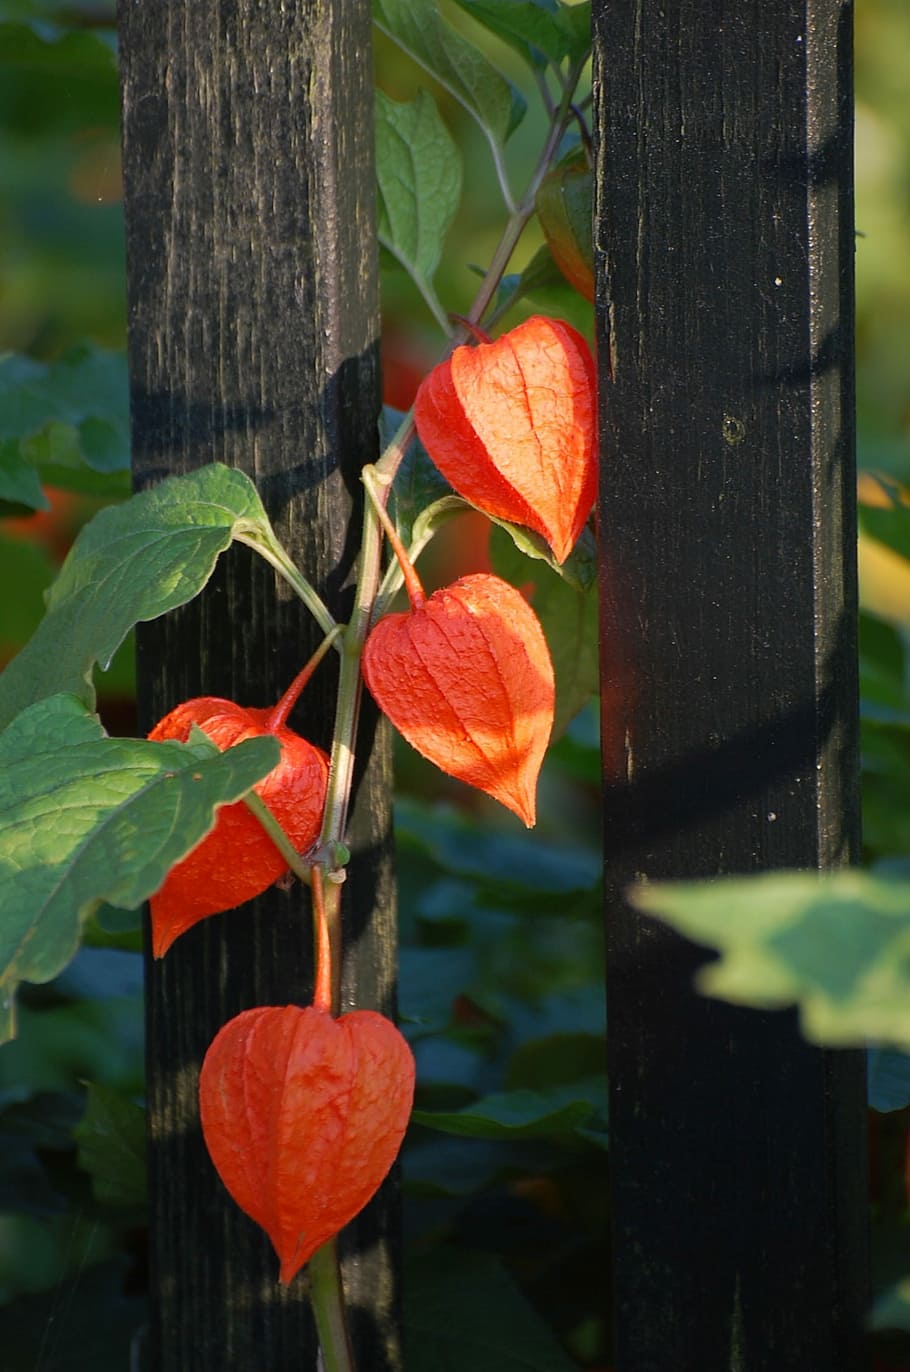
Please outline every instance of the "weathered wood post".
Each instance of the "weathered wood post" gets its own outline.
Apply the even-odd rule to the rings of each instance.
[[[690,987],[702,953],[622,904],[621,888],[634,877],[682,878],[783,867],[830,867],[855,857],[858,836],[853,485],[851,5],[848,0],[635,0],[595,0],[600,359],[603,400],[603,617],[609,1044],[618,1372],[799,1372],[858,1368],[865,1289],[864,1085],[861,1054],[820,1052],[802,1042],[791,1014],[760,1015],[700,999]]]
[[[128,250],[132,421],[137,486],[220,459],[251,474],[280,537],[339,619],[345,616],[353,553],[359,540],[357,469],[376,449],[378,302],[374,213],[370,8],[367,0],[322,0],[319,4],[263,5],[256,0],[120,0]],[[220,1026],[244,1007],[306,1001],[313,985],[308,895],[298,886],[194,927],[148,975],[148,1085],[151,1139],[153,1301],[149,1365],[159,1372],[272,1372],[316,1366],[315,1342],[302,1281],[279,1289],[276,1260],[265,1237],[229,1200],[206,1157],[198,1126],[195,1077],[203,1052]],[[178,613],[141,629],[139,651],[142,724],[149,725],[180,700],[200,694],[228,695],[250,705],[274,702],[319,641],[320,631],[262,561],[234,546],[201,597]],[[359,779],[353,821],[354,856],[345,893],[345,999],[393,1011],[394,937],[390,871],[386,736],[370,714],[363,723],[365,768]],[[388,1188],[348,1233],[344,1268],[360,1365],[376,1372],[399,1367],[392,1207]],[[336,684],[332,667],[319,670],[292,722],[314,742],[329,745]]]

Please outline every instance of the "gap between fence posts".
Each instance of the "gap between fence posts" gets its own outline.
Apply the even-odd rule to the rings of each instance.
[[[281,540],[339,619],[346,616],[359,533],[357,469],[376,455],[379,400],[377,247],[375,234],[370,9],[368,0],[326,0],[318,5],[263,5],[254,0],[119,0],[134,480],[138,488],[218,459],[250,474]],[[160,963],[147,962],[152,1298],[147,1364],[158,1372],[245,1372],[316,1367],[315,1337],[302,1278],[285,1290],[277,1283],[277,1260],[266,1237],[229,1199],[206,1156],[198,1125],[196,1082],[200,1058],[222,1023],[252,1005],[306,1003],[313,987],[309,895],[298,885],[191,928]],[[225,554],[204,593],[183,609],[138,630],[140,718],[146,728],[179,701],[200,694],[224,695],[254,706],[276,701],[315,647],[322,633],[264,562],[236,544]],[[366,703],[345,901],[344,1001],[394,1014],[395,937],[390,844],[388,737]],[[343,1235],[342,1250],[358,1365],[380,1372],[399,1369],[395,1180]],[[325,748],[331,735],[337,669],[331,660],[308,687],[294,726]]]
[[[854,482],[851,5],[840,0],[594,1],[602,474],[600,506],[611,1158],[617,1372],[857,1372],[867,1289],[864,1055],[818,1050],[802,1041],[792,1013],[759,1014],[699,998],[691,975],[706,955],[623,903],[622,889],[637,876],[672,879],[788,867],[827,868],[856,858],[858,841]]]

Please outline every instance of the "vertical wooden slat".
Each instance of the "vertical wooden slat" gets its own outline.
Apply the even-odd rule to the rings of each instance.
[[[376,453],[378,301],[374,217],[370,20],[368,0],[263,5],[256,0],[121,0],[119,10],[128,245],[132,422],[136,486],[219,459],[253,476],[280,538],[340,619],[346,614],[359,535],[358,467]],[[249,1005],[307,1003],[313,981],[307,892],[296,887],[200,924],[180,939],[162,963],[148,965],[148,1085],[151,1137],[153,1303],[149,1363],[158,1372],[220,1372],[316,1368],[316,1350],[302,1278],[284,1291],[268,1241],[228,1198],[207,1159],[198,1129],[195,1075],[206,1047],[223,1022]],[[213,693],[258,706],[275,700],[319,641],[319,629],[266,565],[240,546],[227,552],[201,598],[139,633],[140,707],[145,726],[185,697]],[[354,856],[345,890],[345,1002],[394,1010],[394,912],[390,877],[387,738],[367,713],[351,834]],[[398,1367],[393,1188],[389,1188],[344,1238],[346,1286],[353,1305],[359,1364],[381,1371]],[[329,746],[337,675],[333,656],[310,685],[291,723],[314,742]]]
[[[700,999],[690,987],[705,954],[623,904],[622,888],[635,877],[675,879],[785,867],[828,867],[855,858],[858,838],[853,495],[851,5],[843,0],[595,0],[600,362],[602,401],[602,623],[611,1145],[618,1372],[779,1372],[859,1368],[865,1281],[864,1087],[862,1054],[822,1052],[801,1040],[793,1014],[760,1014]]]

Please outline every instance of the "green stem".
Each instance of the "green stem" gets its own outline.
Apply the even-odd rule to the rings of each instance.
[[[244,543],[255,551],[275,569],[293,589],[310,611],[316,621],[327,635],[335,629],[336,621],[319,595],[309,582],[302,575],[278,541],[264,538],[258,527],[246,531],[241,529],[234,534],[235,541]],[[335,646],[340,650],[340,644],[336,641]]]
[[[362,469],[361,478],[380,524],[389,541],[397,560],[412,608],[419,609],[425,602],[426,596],[419,578],[407,551],[402,543],[385,507],[385,500],[379,495],[388,485],[388,479],[378,475],[375,466],[368,465]]]
[[[353,610],[347,627],[336,645],[340,647],[341,659],[332,750],[321,839],[322,853],[342,852],[351,795],[357,729],[362,693],[361,660],[382,578],[382,532],[379,510],[384,516],[391,484],[414,434],[413,412],[408,412],[376,466],[366,474],[371,496],[364,501],[360,562]],[[354,1372],[336,1245],[334,1240],[313,1254],[308,1266],[313,1307],[325,1372]],[[558,147],[570,111],[571,95],[578,78],[576,72],[552,117],[547,142],[521,203],[512,210],[499,244],[467,318],[469,325],[477,324],[487,310],[521,234],[534,209],[534,197]],[[342,961],[341,926],[341,884],[343,871],[327,871],[325,885],[318,869],[309,878],[314,888],[314,917],[318,921],[317,938],[321,941],[323,970],[318,995],[325,1001],[324,949],[327,935],[330,955],[330,1013],[339,1014]],[[270,547],[253,544],[292,583],[328,634],[336,625],[310,586]],[[297,874],[307,870],[296,853],[289,854],[273,833],[276,842]],[[449,351],[467,335],[463,327],[453,338]],[[246,798],[255,812],[258,798]]]
[[[313,1254],[307,1268],[310,1286],[310,1295],[322,1357],[324,1372],[356,1372],[347,1327],[337,1251],[337,1239],[332,1239]]]
[[[244,803],[259,822],[296,876],[306,884],[310,884],[310,867],[302,858],[288,838],[281,825],[258,794],[252,790],[243,796]]]

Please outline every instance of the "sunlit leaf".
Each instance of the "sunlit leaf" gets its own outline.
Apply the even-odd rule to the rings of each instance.
[[[278,763],[278,744],[273,738],[252,739],[214,757],[209,747],[107,738],[97,719],[75,697],[62,695],[45,699],[25,710],[0,736],[0,996],[2,1000],[1,1038],[10,1038],[15,1028],[14,994],[20,981],[46,982],[61,972],[76,951],[83,917],[102,899],[128,908],[137,906],[161,885],[168,870],[213,827],[216,806],[236,800]]]
[[[0,727],[39,697],[65,691],[79,696],[88,706],[94,703],[92,675],[96,662],[105,669],[129,630],[138,622],[153,619],[194,597],[208,581],[217,559],[237,535],[253,531],[274,538],[254,486],[242,472],[215,464],[188,475],[169,479],[117,506],[105,508],[81,531],[48,595],[46,614],[31,639],[0,676]]]
[[[442,120],[431,95],[422,90],[413,101],[402,104],[376,91],[376,150],[379,197],[378,222],[379,240],[420,284],[431,281],[440,262],[445,237],[460,203],[462,182],[461,153]]]
[[[569,33],[560,21],[558,7],[554,0],[456,0],[460,7],[514,50],[533,67],[544,67],[550,62],[558,64],[566,55],[569,49]]]
[[[447,24],[440,14],[436,0],[372,0],[375,24],[447,89],[474,117],[494,145],[501,147],[523,116],[526,104],[520,94],[487,59],[483,53]]]
[[[843,1046],[871,1041],[910,1050],[910,880],[850,870],[822,876],[805,872],[777,872],[701,883],[640,885],[631,889],[630,898],[639,909],[661,918],[692,940],[717,950],[722,956],[699,971],[696,985],[707,994],[741,1004],[769,1009],[798,1004],[804,1034],[813,1042]]]

